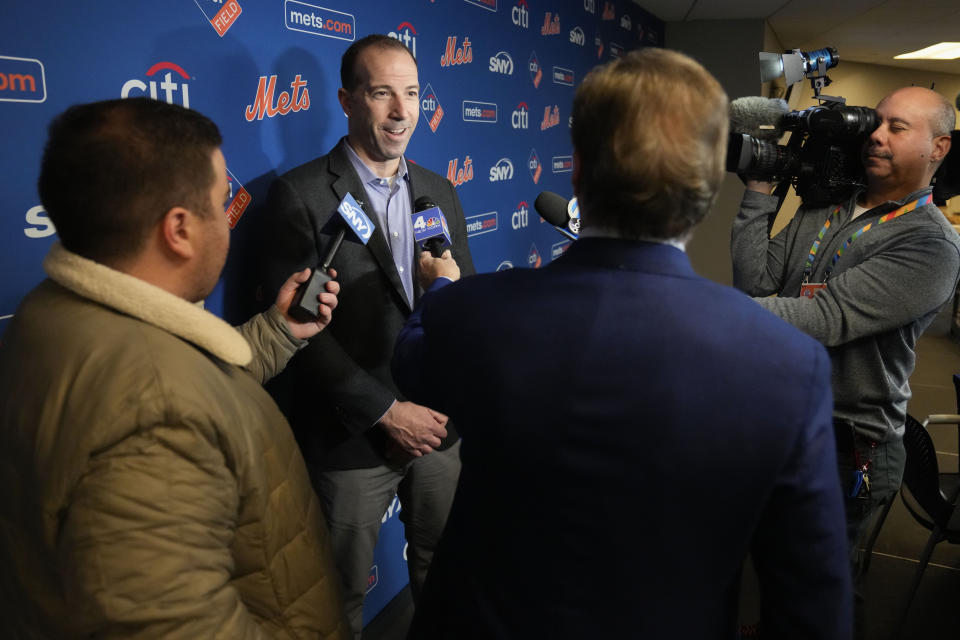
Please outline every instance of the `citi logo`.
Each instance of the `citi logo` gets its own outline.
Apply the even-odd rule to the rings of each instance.
[[[4,56],[0,56],[0,101],[41,103],[47,100],[44,65],[39,60],[34,59]]]
[[[514,63],[511,56],[506,51],[501,51],[489,58],[489,71],[505,75],[513,75]]]
[[[585,11],[591,14],[595,14],[595,0],[585,0],[583,5]]]
[[[541,131],[551,128],[558,125],[560,121],[559,114],[559,107],[555,104],[552,109],[549,105],[545,109],[544,115],[540,127]]]
[[[529,204],[522,200],[517,206],[515,211],[511,214],[511,225],[514,230],[516,230],[527,227],[529,223]]]
[[[443,109],[431,85],[428,83],[420,97],[420,107],[432,131],[435,133],[444,114]]]
[[[501,158],[494,166],[490,168],[489,175],[489,182],[496,182],[508,180],[512,180],[514,173],[514,168],[512,162],[507,158]]]
[[[602,15],[602,20],[606,21],[615,19],[615,10],[613,4],[605,0]]]
[[[416,57],[417,32],[411,23],[404,22],[397,26],[396,31],[391,31],[386,35],[403,43],[410,50],[414,57]]]
[[[551,160],[552,173],[572,172],[572,156],[554,156]]]
[[[366,590],[366,593],[370,593],[379,583],[378,565],[372,565],[370,572],[368,576],[368,582]]]
[[[251,201],[250,195],[229,169],[227,169],[228,184],[230,189],[230,193],[229,197],[231,201],[227,208],[226,213],[228,223],[231,229],[235,228],[243,214],[248,207]]]
[[[535,269],[538,268],[542,265],[542,260],[539,251],[534,242],[531,246],[527,259],[528,263],[528,267]]]
[[[519,0],[516,6],[511,9],[511,18],[514,25],[521,27],[525,29],[529,27],[529,14],[527,0]]]
[[[541,35],[556,35],[561,32],[559,15],[546,12],[543,25],[541,29]]]
[[[278,75],[273,75],[268,78],[260,75],[255,102],[247,106],[245,112],[246,121],[262,120],[264,116],[272,118],[277,115],[285,115],[292,111],[308,110],[310,103],[309,93],[306,87],[307,83],[298,73],[290,84],[291,92],[283,91],[274,99],[277,80]]]
[[[535,149],[532,149],[528,161],[528,169],[534,183],[537,184],[542,174],[542,165]]]
[[[620,27],[628,31],[632,29],[632,22],[630,17],[628,14],[624,14],[621,18],[620,23]]]
[[[511,115],[511,125],[513,129],[528,129],[529,116],[528,105],[524,102],[520,102]]]
[[[495,12],[497,11],[497,0],[465,0],[467,3],[479,6],[490,11]]]
[[[604,46],[601,38],[598,35],[595,39],[595,45],[597,49],[597,57],[599,60],[602,56],[604,50]]]
[[[543,75],[535,51],[534,51],[531,56],[528,63],[528,68],[535,88],[539,87]]]
[[[179,103],[186,108],[189,108],[189,85],[185,82],[178,83],[174,81],[174,72],[184,81],[191,79],[189,75],[181,66],[171,62],[158,62],[148,69],[146,73],[147,78],[152,77],[162,71],[167,71],[162,77],[162,81],[158,84],[157,80],[150,80],[148,84],[139,79],[131,79],[125,82],[121,89],[121,98],[128,98],[132,92],[143,93],[149,91],[149,96],[153,99],[161,99],[158,95],[158,89],[163,92],[163,100],[171,105],[177,103],[176,96],[179,91]]]
[[[473,60],[472,43],[470,42],[469,37],[465,37],[461,46],[457,47],[457,36],[450,36],[447,40],[446,48],[444,54],[440,60],[441,67],[447,67],[471,63]]]
[[[463,166],[458,168],[459,160],[456,158],[449,161],[446,177],[454,186],[459,186],[473,179],[474,173],[472,160],[468,154],[464,161]]]
[[[584,46],[585,42],[585,35],[583,31],[580,26],[575,26],[569,33],[569,42],[573,44],[580,46]]]
[[[211,16],[209,11],[197,4],[197,5],[221,38],[236,21],[242,10],[237,0],[213,0],[213,5],[220,5],[217,11]]]
[[[574,82],[574,74],[572,70],[560,67],[553,67],[552,72],[552,79],[554,83],[570,86],[573,86]]]

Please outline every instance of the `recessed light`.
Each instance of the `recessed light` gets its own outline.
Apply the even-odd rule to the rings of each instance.
[[[933,59],[948,60],[960,58],[960,42],[943,42],[915,51],[895,56],[895,59]]]

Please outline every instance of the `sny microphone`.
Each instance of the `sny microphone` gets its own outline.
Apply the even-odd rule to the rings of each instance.
[[[772,99],[756,96],[748,96],[733,100],[730,104],[730,134],[744,134],[762,140],[775,142],[784,134],[781,124],[783,118],[789,111],[789,107],[783,99]]]
[[[447,222],[440,209],[429,196],[421,196],[415,201],[414,206],[415,211],[412,215],[415,242],[424,250],[429,250],[432,256],[439,258],[445,249],[453,244]]]
[[[308,281],[300,285],[295,294],[289,310],[293,317],[303,322],[317,320],[317,296],[326,290],[324,285],[331,279],[327,272],[343,241],[348,227],[365,246],[372,235],[374,225],[362,210],[364,202],[356,199],[349,192],[336,209],[346,224],[340,227],[330,244],[326,255],[321,265],[313,270]]]
[[[579,214],[576,218],[572,215],[574,210],[579,211],[570,205],[575,202],[548,190],[539,194],[534,203],[535,208],[541,217],[556,228],[562,234],[572,240],[576,240],[578,236],[564,228],[574,220],[579,224]]]

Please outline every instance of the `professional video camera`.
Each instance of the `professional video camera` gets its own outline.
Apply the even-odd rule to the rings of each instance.
[[[861,146],[880,121],[872,108],[847,106],[844,98],[821,94],[822,90],[831,83],[825,72],[839,63],[836,48],[828,47],[810,52],[796,49],[786,54],[760,53],[761,81],[766,82],[783,75],[788,87],[808,77],[819,105],[800,111],[791,111],[784,100],[755,97],[740,98],[731,102],[731,130],[727,158],[727,170],[748,178],[780,182],[777,192],[782,203],[787,188],[792,184],[803,202],[812,205],[836,203],[848,198],[854,190],[865,185],[865,176],[861,160]],[[960,193],[960,152],[955,151],[948,154],[934,178],[933,200],[939,205]],[[952,149],[960,149],[960,132],[952,131]],[[787,131],[791,134],[787,145],[776,144]]]
[[[823,204],[837,202],[849,197],[856,188],[864,185],[865,178],[860,156],[861,145],[880,122],[872,108],[846,106],[844,98],[821,94],[822,89],[831,83],[825,72],[840,62],[836,49],[829,47],[810,52],[796,50],[782,55],[760,52],[761,81],[766,82],[783,74],[789,87],[805,78],[810,78],[815,98],[821,104],[802,111],[789,111],[785,101],[756,97],[739,98],[731,103],[731,131],[727,159],[727,169],[749,178],[793,184],[799,197],[807,204]],[[788,143],[782,146],[776,143],[786,131],[791,133]]]

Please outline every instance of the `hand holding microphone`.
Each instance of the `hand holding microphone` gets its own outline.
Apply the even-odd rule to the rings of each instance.
[[[446,220],[442,212],[429,196],[422,196],[415,201],[412,217],[415,242],[421,247],[418,269],[418,280],[425,290],[439,277],[445,277],[456,282],[460,277],[460,270],[451,253],[452,240]]]

